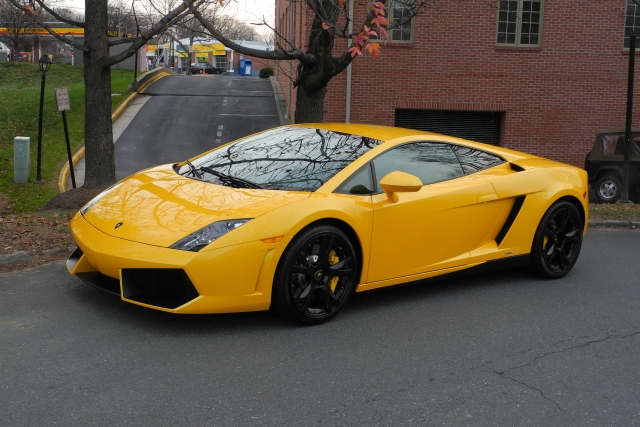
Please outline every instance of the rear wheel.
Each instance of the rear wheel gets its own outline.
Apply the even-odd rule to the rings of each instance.
[[[598,179],[595,188],[595,195],[597,200],[602,203],[613,203],[619,199],[621,195],[622,185],[620,181],[616,176],[612,175],[606,175]]]
[[[291,320],[305,324],[317,324],[327,321],[338,313],[347,302],[357,284],[358,270],[358,260],[352,243],[347,235],[338,228],[326,224],[305,230],[294,238],[283,254],[275,274],[272,295],[272,306],[281,315]]]
[[[571,269],[575,263],[581,250],[583,223],[577,208],[571,203],[567,201],[560,201],[551,206],[544,215],[535,234],[531,253],[530,268],[535,274],[548,279],[556,279],[565,276]]]

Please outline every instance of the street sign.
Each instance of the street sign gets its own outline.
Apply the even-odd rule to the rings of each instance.
[[[57,108],[58,112],[66,111],[70,110],[70,103],[67,88],[55,88],[55,93]]]

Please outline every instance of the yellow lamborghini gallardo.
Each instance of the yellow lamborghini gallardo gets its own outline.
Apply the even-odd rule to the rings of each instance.
[[[240,139],[185,161],[144,170],[114,185],[84,206],[72,220],[71,229],[78,248],[67,262],[68,270],[90,284],[121,297],[124,301],[173,313],[221,313],[272,309],[292,320],[308,324],[324,322],[338,313],[353,293],[455,273],[528,265],[533,272],[551,280],[568,274],[578,258],[587,222],[587,173],[575,167],[507,149],[436,134],[382,126],[335,124],[309,124],[279,127]]]

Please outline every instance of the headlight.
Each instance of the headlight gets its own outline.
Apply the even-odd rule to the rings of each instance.
[[[170,246],[170,248],[175,249],[197,252],[201,249],[220,237],[247,222],[251,219],[237,219],[235,220],[229,220],[219,221],[204,227]]]
[[[81,215],[84,216],[85,213],[102,198],[114,189],[117,184],[115,184],[100,193],[91,200],[83,207],[80,210]]]

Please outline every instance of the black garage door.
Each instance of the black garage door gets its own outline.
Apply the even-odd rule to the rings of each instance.
[[[503,112],[470,111],[429,110],[409,109],[395,109],[395,126],[438,133],[467,139],[494,145],[500,145],[500,135]]]

